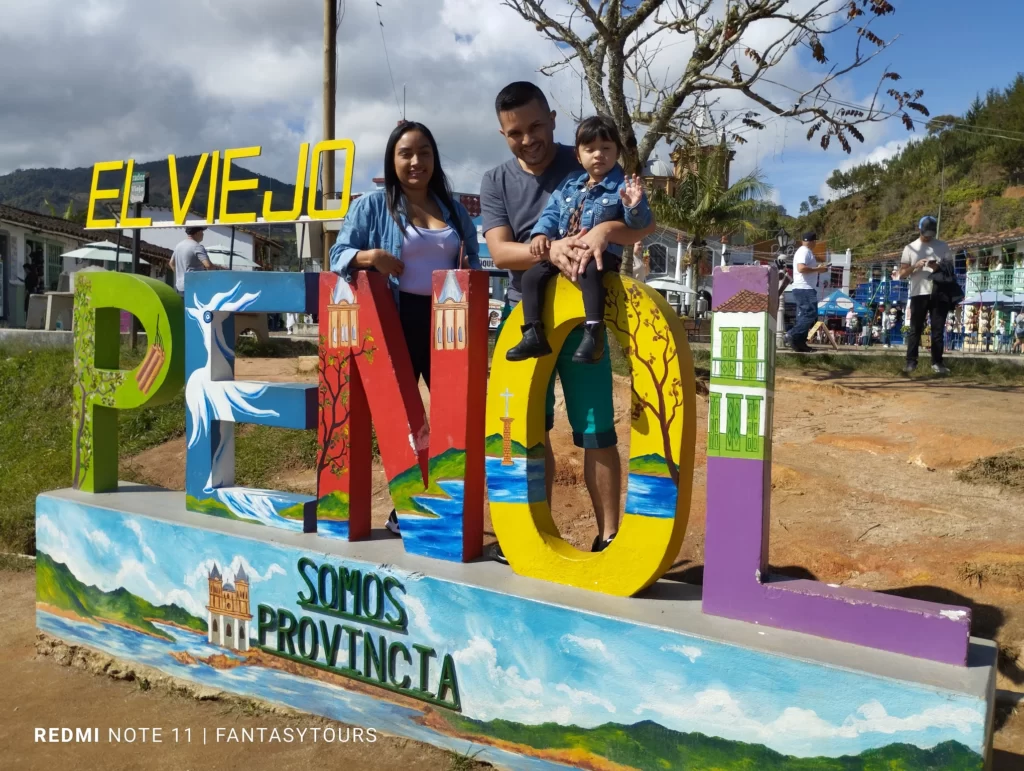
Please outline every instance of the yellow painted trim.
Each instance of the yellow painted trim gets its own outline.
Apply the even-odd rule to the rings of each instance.
[[[214,216],[217,198],[216,193],[218,179],[220,156],[220,151],[218,150],[212,154],[209,192],[208,197],[208,205],[207,210],[206,223],[211,224],[214,222]]]
[[[173,220],[177,225],[183,225],[189,212],[210,155],[205,151],[201,156],[190,184],[184,202],[181,201],[176,162],[176,158],[173,154],[168,156],[168,161]]]
[[[121,192],[121,188],[100,190],[98,187],[100,174],[104,172],[121,170],[124,166],[124,160],[100,162],[94,164],[88,204],[86,228],[114,228],[118,226],[115,219],[96,219],[95,214],[95,205],[97,201],[117,199]]]
[[[310,146],[309,143],[304,143],[300,145],[295,178],[295,190],[292,209],[283,211],[272,211],[272,192],[268,191],[264,194],[263,209],[263,220],[270,222],[283,222],[297,219],[301,214],[304,193],[305,189]]]
[[[224,154],[223,169],[221,180],[220,203],[218,224],[231,225],[255,223],[256,219],[256,212],[241,212],[233,214],[228,212],[228,200],[231,192],[246,190],[256,190],[259,186],[259,179],[253,179],[233,181],[230,177],[232,160],[244,158],[257,157],[261,155],[261,146],[252,146],[248,147],[227,149]]]
[[[696,424],[695,382],[692,359],[682,322],[659,294],[633,279],[615,274],[604,278],[609,297],[605,322],[631,360],[636,398],[654,405],[678,392],[676,419],[669,424],[668,443],[680,469],[674,519],[632,514],[622,514],[619,532],[610,547],[601,553],[580,552],[560,538],[546,501],[531,503],[495,503],[493,495],[489,510],[494,530],[513,570],[519,574],[619,596],[630,596],[650,585],[669,569],[680,550],[685,533],[691,500]],[[554,354],[522,362],[507,362],[505,353],[521,339],[522,307],[514,309],[496,343],[488,389],[486,433],[501,435],[506,421],[513,441],[529,450],[544,442],[544,398],[557,354],[570,331],[585,318],[580,289],[560,276],[548,289],[542,317]],[[661,420],[650,409],[635,410],[631,423],[631,455],[639,457],[665,447]],[[639,357],[655,360],[653,376]]]
[[[345,152],[345,167],[342,178],[341,191],[342,195],[340,209],[336,210],[326,210],[317,208],[317,189],[316,184],[310,184],[307,205],[307,212],[309,217],[315,220],[336,219],[344,217],[349,207],[351,194],[351,183],[354,166],[355,147],[353,141],[349,139],[323,140],[314,146],[310,171],[310,179],[315,180],[319,178],[321,157],[324,152],[341,150]]]

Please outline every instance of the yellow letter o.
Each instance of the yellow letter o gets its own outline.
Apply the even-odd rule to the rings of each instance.
[[[616,538],[603,553],[580,552],[561,538],[551,515],[544,488],[545,396],[559,350],[570,331],[585,318],[580,289],[561,277],[548,286],[542,319],[554,354],[521,362],[507,362],[505,352],[519,341],[523,318],[520,306],[511,313],[495,346],[488,389],[486,428],[487,481],[491,521],[509,565],[519,574],[614,595],[631,596],[654,582],[672,565],[684,538],[691,496],[695,434],[695,385],[692,359],[682,322],[663,298],[644,284],[614,273],[604,278],[607,291],[605,322],[627,355],[632,373],[630,463],[625,509]]]

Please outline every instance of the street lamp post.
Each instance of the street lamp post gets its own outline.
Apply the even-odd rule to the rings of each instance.
[[[783,287],[784,285],[784,267],[780,267],[778,274],[778,283],[779,291],[777,315],[776,346],[777,350],[783,348],[785,341],[785,303]],[[790,243],[790,235],[781,227],[776,236],[779,256],[785,257]]]

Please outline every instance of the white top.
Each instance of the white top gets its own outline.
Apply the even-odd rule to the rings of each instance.
[[[819,278],[821,274],[813,273],[801,273],[796,266],[803,264],[812,268],[817,267],[818,263],[813,252],[808,247],[801,245],[794,254],[793,281],[791,286],[793,290],[806,289],[817,290],[819,285]]]
[[[940,261],[952,259],[946,242],[935,239],[925,243],[918,239],[905,247],[900,264],[913,266],[918,262],[934,259]],[[933,272],[931,268],[925,267],[911,273],[909,277],[910,285],[910,296],[932,295],[932,282],[930,277]]]
[[[402,248],[403,273],[399,278],[399,290],[407,293],[428,296],[432,294],[432,275],[435,270],[450,270],[458,268],[458,261],[461,243],[457,233],[450,227],[436,230],[414,227],[411,223],[406,226]]]

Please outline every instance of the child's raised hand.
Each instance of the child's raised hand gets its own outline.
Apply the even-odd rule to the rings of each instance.
[[[626,179],[620,189],[620,197],[623,203],[627,208],[631,208],[639,204],[643,196],[644,190],[642,183],[639,177],[634,174]]]
[[[532,255],[536,257],[546,257],[550,247],[550,242],[547,236],[542,234],[533,237],[530,244],[530,250]]]

